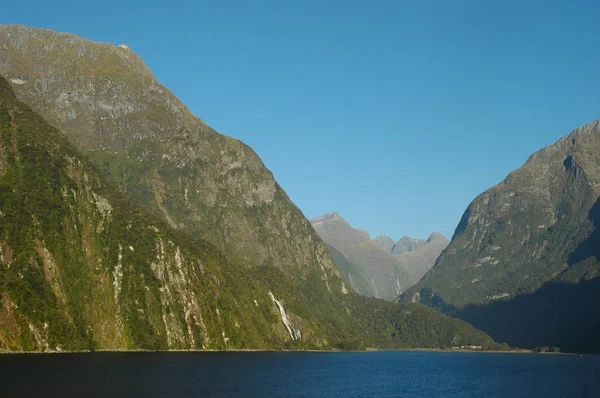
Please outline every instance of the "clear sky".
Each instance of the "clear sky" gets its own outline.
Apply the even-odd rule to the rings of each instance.
[[[347,221],[376,235],[425,237],[433,230],[451,236],[465,208],[474,197],[520,166],[531,153],[600,116],[600,1],[515,1],[509,0],[371,1],[285,0],[263,1],[45,1],[5,1],[0,12],[0,23],[16,23],[74,33],[96,41],[127,44],[145,60],[160,82],[172,90],[193,112],[218,131],[244,141],[257,152],[298,207],[310,218],[337,210]]]

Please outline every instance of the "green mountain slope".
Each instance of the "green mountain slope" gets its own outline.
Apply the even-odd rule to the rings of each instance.
[[[2,305],[0,313],[0,348],[14,350],[122,349],[144,348],[161,349],[251,347],[276,347],[286,342],[286,335],[265,286],[257,284],[245,270],[234,267],[209,243],[188,238],[171,230],[145,212],[126,203],[103,182],[95,168],[73,150],[61,135],[13,97],[6,81],[2,79],[0,90],[0,274]]]
[[[279,267],[266,265],[249,268],[234,264],[209,243],[176,231],[142,209],[131,205],[103,179],[95,166],[77,152],[58,131],[16,99],[7,81],[0,79],[0,351],[47,351],[102,349],[180,349],[364,347],[434,347],[461,344],[494,345],[490,338],[469,325],[417,304],[398,305],[347,293],[337,273],[328,274],[308,267],[284,274]]]
[[[239,141],[217,133],[195,116],[165,87],[159,84],[143,61],[127,46],[92,42],[73,35],[15,25],[0,26],[0,73],[9,80],[18,98],[66,135],[68,140],[98,166],[105,178],[135,204],[149,211],[175,228],[210,241],[229,257],[251,266],[272,265],[291,273],[308,266],[330,274],[337,272],[325,247],[301,212],[290,200],[252,149]]]
[[[126,46],[91,42],[74,35],[16,25],[0,26],[0,46],[2,53],[0,72],[6,76],[18,98],[64,133],[67,139],[97,166],[106,180],[129,200],[189,236],[200,237],[210,242],[238,266],[257,267],[274,266],[291,278],[316,273],[328,284],[328,292],[342,292],[342,282],[327,250],[299,209],[291,202],[253,151],[241,142],[217,133],[192,114],[174,95],[158,83],[142,60]]]
[[[599,206],[600,188],[600,141],[599,120],[574,130],[554,144],[534,153],[521,168],[513,172],[502,182],[477,197],[466,210],[450,244],[424,278],[402,296],[402,300],[420,301],[471,322],[501,341],[520,346],[559,346],[571,350],[596,350],[599,346],[592,332],[600,323],[600,291],[597,287],[600,264]]]

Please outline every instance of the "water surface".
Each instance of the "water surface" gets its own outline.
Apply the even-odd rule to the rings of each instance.
[[[175,353],[103,353],[47,355],[0,355],[0,396],[145,397],[176,397],[180,396],[209,397],[399,397],[455,396],[460,397],[559,397],[600,396],[600,356],[424,352],[387,351],[383,352],[305,353],[301,352]]]

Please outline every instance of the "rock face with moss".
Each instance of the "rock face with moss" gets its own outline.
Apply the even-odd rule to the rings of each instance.
[[[324,246],[302,214],[290,200],[252,149],[239,141],[217,133],[192,114],[168,89],[158,83],[142,60],[127,46],[92,42],[73,35],[15,25],[0,26],[0,73],[8,79],[19,98],[65,134],[71,143],[90,158],[100,169],[105,177],[130,200],[163,219],[173,227],[195,236],[202,236],[231,256],[250,265],[274,265],[285,272],[309,265],[336,272]]]
[[[207,349],[280,347],[295,339],[287,335],[271,299],[272,295],[287,302],[287,295],[275,284],[257,283],[245,268],[235,267],[210,243],[182,235],[142,210],[127,203],[103,181],[96,168],[74,150],[58,132],[14,98],[6,81],[0,80],[0,289],[2,308],[0,312],[0,349],[34,351],[104,349]],[[305,331],[305,343],[323,345],[330,339],[291,313],[288,321]]]
[[[343,218],[337,213],[331,213],[312,219],[311,223],[320,236],[327,244],[336,265],[347,282],[358,292],[365,295],[395,301],[402,292],[417,282],[433,265],[440,252],[447,246],[448,240],[439,233],[433,233],[426,239],[412,239],[404,237],[395,244],[391,238],[383,236],[371,240],[369,233],[363,230],[354,228]]]
[[[495,338],[521,347],[558,346],[571,350],[596,350],[600,347],[593,331],[600,325],[600,294],[598,273],[600,265],[600,139],[599,120],[577,129],[557,142],[533,154],[521,168],[511,173],[504,181],[481,194],[468,206],[450,244],[433,267],[419,283],[403,295],[403,300],[420,301],[467,320],[491,334]]]

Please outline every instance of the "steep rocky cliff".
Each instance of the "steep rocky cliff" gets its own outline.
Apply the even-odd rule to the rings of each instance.
[[[142,60],[127,46],[92,42],[74,35],[16,25],[0,26],[0,73],[8,79],[19,98],[65,134],[70,142],[100,168],[104,176],[130,200],[161,218],[174,228],[208,240],[229,256],[250,265],[274,265],[285,272],[310,267],[324,268],[327,273],[337,273],[326,250],[303,215],[290,200],[252,149],[239,141],[217,133],[192,114],[168,89],[159,84]]]
[[[211,244],[173,229],[160,219],[125,201],[121,194],[104,181],[97,168],[71,146],[64,136],[16,99],[7,81],[0,77],[0,351],[52,351],[101,349],[124,350],[134,349],[329,348],[444,346],[459,344],[494,345],[489,337],[461,321],[451,319],[421,305],[398,305],[362,297],[347,291],[338,275],[315,267],[284,272],[278,267],[267,265],[248,268],[232,262]]]
[[[232,269],[224,257],[209,243],[183,237],[143,211],[124,202],[119,195],[104,183],[96,170],[70,146],[60,134],[14,98],[6,81],[2,79],[0,85],[0,272],[2,307],[0,314],[0,350],[59,350],[156,348],[161,349],[195,348],[200,349],[255,346],[261,347],[285,342],[285,335],[275,321],[277,317],[266,291],[249,282],[247,286],[231,277]]]
[[[521,168],[509,174],[505,180],[478,196],[467,208],[457,228],[451,243],[432,268],[419,283],[405,293],[401,299],[423,302],[469,321],[482,328],[496,338],[516,345],[527,346],[557,345],[570,349],[588,350],[592,345],[592,332],[600,323],[599,311],[600,292],[597,288],[600,263],[599,209],[600,183],[600,137],[599,120],[575,130],[555,143],[533,154]]]

